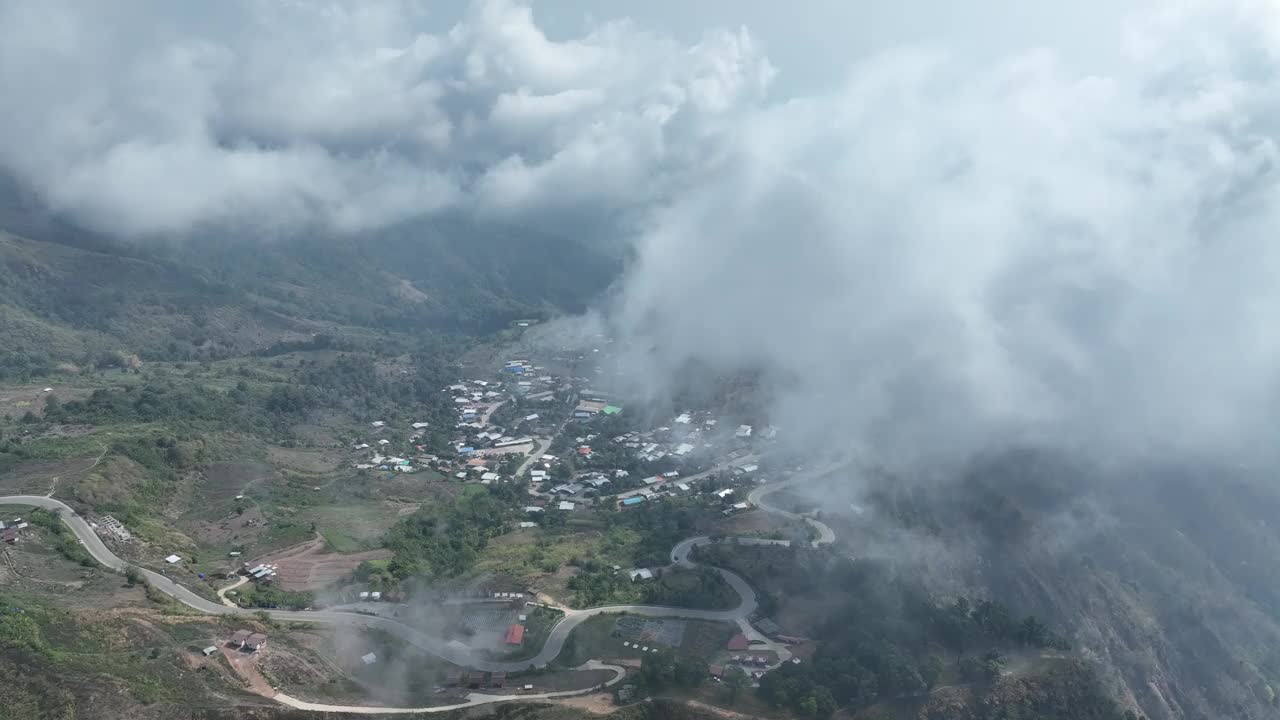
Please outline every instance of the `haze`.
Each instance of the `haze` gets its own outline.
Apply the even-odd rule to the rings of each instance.
[[[926,2],[862,11],[827,2],[801,21],[772,4],[598,6],[590,13],[497,1],[471,5],[226,3],[194,12],[167,4],[5,3],[0,15],[0,88],[8,106],[0,164],[49,209],[91,229],[132,239],[368,235],[447,212],[576,234],[608,253],[629,247],[633,260],[599,307],[606,327],[635,352],[627,367],[652,391],[690,358],[724,370],[761,367],[780,391],[776,419],[788,434],[892,463],[951,457],[993,444],[1045,440],[1125,454],[1167,449],[1242,453],[1260,440],[1274,415],[1277,287],[1275,135],[1276,10],[1270,2],[1185,2],[1114,10],[1103,2],[1043,9],[1002,2],[934,13]]]

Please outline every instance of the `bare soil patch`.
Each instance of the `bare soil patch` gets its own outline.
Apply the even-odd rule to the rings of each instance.
[[[57,397],[59,401],[81,400],[87,398],[93,390],[87,388],[69,387],[61,385],[28,384],[0,386],[0,415],[9,414],[16,418],[20,417],[29,411],[38,416],[42,415],[46,398],[51,395]],[[43,391],[45,387],[52,387],[54,391],[47,393]]]
[[[583,710],[598,715],[607,715],[617,710],[611,693],[606,692],[589,695],[566,698],[554,701],[555,704]]]
[[[787,527],[786,521],[771,514],[756,510],[713,521],[706,527],[706,531],[711,534],[740,535],[756,533],[765,533],[775,530],[781,530]]]
[[[277,565],[277,585],[286,590],[297,591],[322,589],[350,575],[362,562],[390,558],[392,553],[384,549],[342,554],[326,552],[324,538],[318,537],[311,540],[262,557],[255,562]]]
[[[284,448],[274,447],[268,449],[268,458],[273,465],[308,473],[326,473],[337,469],[341,462],[341,455],[333,450]]]
[[[210,466],[199,490],[200,500],[216,502],[232,501],[238,495],[243,494],[248,487],[254,483],[276,477],[275,470],[268,464],[252,461],[217,462]]]
[[[89,457],[55,461],[33,461],[23,462],[0,474],[0,490],[5,494],[33,494],[42,495],[48,492],[52,486],[55,478],[67,479],[77,477],[92,467],[96,458]]]
[[[247,507],[242,514],[232,513],[218,520],[197,520],[191,523],[190,536],[198,542],[208,546],[241,545],[245,546],[257,543],[266,532],[263,513],[257,507]]]

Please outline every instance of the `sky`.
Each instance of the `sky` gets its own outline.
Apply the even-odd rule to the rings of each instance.
[[[763,369],[778,401],[773,414],[789,436],[890,463],[951,459],[1001,442],[1058,442],[1115,452],[1238,451],[1263,443],[1275,417],[1280,255],[1276,242],[1276,86],[1280,9],[1264,0],[1033,4],[1011,2],[804,3],[798,8],[770,2],[535,3],[314,3],[237,0],[198,7],[158,2],[88,3],[0,0],[0,97],[6,98],[0,165],[54,211],[108,234],[134,239],[183,237],[222,228],[265,237],[305,233],[365,235],[448,211],[591,234],[632,249],[635,258],[595,317],[634,350],[627,366],[659,388],[690,358],[722,370]]]

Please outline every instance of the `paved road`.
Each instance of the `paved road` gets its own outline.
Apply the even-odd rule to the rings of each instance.
[[[673,485],[681,483],[695,483],[704,479],[713,474],[734,468],[748,465],[759,460],[757,455],[749,455],[742,458],[718,464],[702,472],[687,476],[678,476],[658,482],[652,485],[615,494],[613,500],[618,501],[640,494],[647,490],[657,491],[668,485]]]
[[[534,437],[534,447],[526,458],[518,468],[515,474],[515,478],[522,478],[531,465],[540,459],[543,454],[545,454],[550,445],[550,440],[545,438],[538,438]]]
[[[838,468],[832,468],[819,472],[809,473],[778,483],[766,485],[756,488],[749,494],[748,501],[752,504],[767,512],[791,519],[802,519],[818,531],[818,538],[811,542],[814,547],[821,545],[834,543],[835,533],[828,525],[810,515],[791,512],[770,504],[765,499],[768,495],[830,471]]]
[[[280,692],[276,693],[273,698],[278,702],[297,709],[325,712],[340,712],[358,714],[394,714],[441,713],[486,704],[519,700],[527,701],[568,697],[598,691],[616,684],[625,677],[626,669],[620,666],[604,664],[594,659],[573,670],[611,670],[615,676],[604,683],[585,690],[576,690],[514,695],[509,694],[499,695],[476,693],[469,694],[465,702],[456,704],[418,708],[358,706],[349,706],[314,703],[297,699]]]
[[[339,610],[265,610],[272,619],[290,622],[304,622],[358,628],[381,628],[428,652],[454,664],[491,672],[519,672],[544,666],[559,655],[571,631],[588,619],[599,615],[624,613],[649,617],[670,617],[734,622],[751,630],[746,620],[757,608],[757,594],[743,578],[723,568],[715,568],[741,598],[736,608],[722,610],[702,610],[663,606],[631,605],[604,606],[580,610],[566,609],[564,618],[553,628],[540,652],[530,659],[519,661],[494,661],[478,657],[466,646],[434,636],[392,618],[372,612],[351,612]],[[106,567],[123,573],[129,564],[112,553],[84,519],[61,501],[42,496],[0,496],[0,504],[33,506],[59,512],[61,517],[94,559]],[[138,568],[154,588],[199,611],[213,615],[252,615],[259,611],[224,605],[196,594],[167,576],[144,568]],[[277,698],[281,703],[308,710],[352,712],[407,712],[411,710],[382,708],[363,710],[304,702],[280,693]],[[689,555],[693,548],[711,542],[710,537],[700,536],[681,541],[672,550],[672,564],[684,567],[695,567]],[[545,694],[541,696],[495,696],[472,694],[464,706],[489,702],[567,696],[592,690]],[[752,493],[752,501],[769,511],[792,517],[800,516],[767,505],[760,500],[774,490],[793,484],[794,480],[774,486],[763,486]],[[820,538],[814,545],[833,540],[834,534],[829,527],[811,518],[804,518],[819,528]],[[788,541],[738,537],[735,541],[744,544],[787,545]],[[370,606],[385,611],[382,606]]]

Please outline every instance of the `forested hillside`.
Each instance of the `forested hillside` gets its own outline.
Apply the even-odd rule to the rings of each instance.
[[[495,331],[519,319],[579,310],[614,279],[619,259],[578,240],[521,234],[446,219],[369,238],[272,240],[224,238],[136,244],[107,241],[54,226],[39,227],[47,236],[7,234],[0,216],[0,332],[7,340],[0,352],[0,379],[15,379],[46,374],[61,363],[115,365],[130,361],[220,359],[313,341],[320,334],[358,348],[390,333],[471,334]]]

